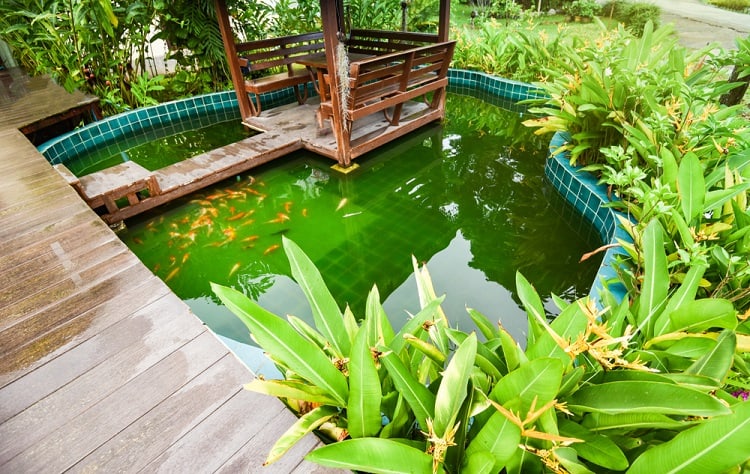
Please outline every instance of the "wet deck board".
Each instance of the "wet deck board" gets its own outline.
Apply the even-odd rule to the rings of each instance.
[[[275,441],[295,420],[278,400],[242,390],[241,385],[253,376],[174,294],[139,261],[17,130],[0,130],[0,380],[0,472],[49,472],[74,471],[132,472],[142,468],[150,472],[257,471]],[[261,472],[335,472],[303,462],[302,456],[320,442],[309,436],[289,455]]]

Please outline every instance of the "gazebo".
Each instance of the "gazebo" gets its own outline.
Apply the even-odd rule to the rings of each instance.
[[[447,74],[456,41],[449,41],[449,0],[440,0],[438,30],[436,34],[396,31],[348,29],[342,0],[320,0],[322,31],[284,37],[238,42],[231,26],[225,0],[215,0],[218,21],[243,122],[249,127],[263,130],[262,119],[271,113],[263,108],[264,97],[271,93],[293,88],[299,104],[313,105],[317,136],[329,134],[330,147],[320,143],[306,143],[304,147],[335,160],[338,168],[344,171],[351,169],[353,159],[424,125],[444,117],[445,92],[448,82]],[[307,99],[313,87],[318,97]],[[310,113],[301,109],[296,113]]]

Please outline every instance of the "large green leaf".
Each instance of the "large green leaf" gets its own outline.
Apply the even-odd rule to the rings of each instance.
[[[690,416],[714,416],[728,413],[728,408],[715,398],[696,390],[675,384],[649,381],[618,381],[582,387],[567,400],[569,408],[573,410],[588,412],[597,412],[613,414],[628,413],[668,414]]]
[[[273,463],[286,453],[295,443],[330,419],[338,413],[336,409],[329,406],[323,406],[312,410],[301,417],[279,438],[271,449],[264,463],[266,465]]]
[[[436,436],[443,437],[453,428],[460,409],[467,395],[468,383],[474,364],[477,348],[477,341],[476,334],[472,333],[461,344],[454,353],[445,370],[436,395],[435,406],[435,416],[433,425]]]
[[[571,446],[577,453],[581,457],[593,463],[608,469],[618,471],[622,471],[628,467],[629,463],[621,449],[608,437],[591,431],[572,421],[562,419],[559,423],[560,434],[564,436],[583,440],[583,443],[575,443]]]
[[[699,159],[695,153],[690,152],[685,154],[682,159],[679,166],[678,176],[679,194],[681,207],[683,215],[688,223],[692,221],[702,213],[706,189],[705,190],[704,174]]]
[[[355,338],[350,357],[349,368],[349,397],[347,407],[348,430],[352,438],[359,438],[377,435],[381,427],[381,402],[382,396],[380,380],[371,349],[369,340],[372,336],[371,326],[377,326],[376,315],[368,314],[363,325],[358,332]]]
[[[295,243],[282,235],[283,246],[290,264],[292,274],[295,280],[299,284],[311,307],[314,321],[317,329],[328,340],[339,356],[343,358],[348,356],[351,343],[341,310],[325,284],[319,271],[311,260]]]
[[[728,330],[724,330],[719,334],[716,344],[711,351],[706,352],[703,356],[696,360],[685,372],[689,374],[703,375],[714,379],[720,382],[724,381],[732,366],[734,356],[737,344],[737,339],[734,331]]]
[[[499,331],[498,324],[494,324],[482,313],[472,308],[467,308],[467,311],[473,321],[482,334],[487,340],[499,337]]]
[[[267,311],[238,291],[212,282],[211,288],[225,306],[241,319],[249,329],[255,339],[262,348],[303,378],[322,389],[337,401],[340,406],[346,406],[348,397],[348,387],[346,378],[332,363],[322,350],[295,331],[288,322]]]
[[[504,377],[497,383],[490,394],[490,398],[508,408],[521,411],[520,417],[524,419],[533,402],[537,409],[552,400],[557,396],[561,383],[564,369],[561,360],[554,358],[539,358],[523,364],[517,369]]]
[[[495,460],[491,453],[484,451],[478,451],[467,457],[466,462],[461,471],[461,472],[469,474],[490,474],[498,472],[498,470],[495,466]]]
[[[255,379],[244,385],[245,389],[256,392],[280,398],[285,398],[293,400],[298,400],[327,405],[335,405],[337,402],[323,390],[319,387],[298,381],[292,380],[271,380]]]
[[[397,391],[402,394],[415,415],[417,421],[424,432],[428,429],[426,419],[434,419],[435,413],[435,395],[412,374],[397,355],[393,352],[384,347],[378,349],[385,353],[380,358],[381,362],[386,368]]]
[[[471,441],[466,450],[466,456],[470,458],[478,452],[488,452],[492,454],[495,462],[495,468],[492,472],[499,472],[517,449],[521,439],[521,429],[499,412],[495,412],[486,422],[482,428]]]
[[[577,302],[566,307],[550,324],[551,329],[556,333],[559,338],[568,341],[575,341],[585,330],[589,321]],[[527,348],[526,354],[530,360],[542,357],[552,357],[560,359],[566,367],[572,364],[572,360],[569,354],[560,346],[549,332],[546,331],[538,337],[534,344]]]
[[[693,425],[698,421],[692,422],[679,421],[665,415],[649,413],[624,413],[620,414],[592,413],[584,417],[582,425],[593,432],[600,431],[615,430],[618,432],[623,432],[637,431],[647,429],[663,429],[679,431]]]
[[[709,472],[726,472],[750,459],[750,402],[734,405],[734,413],[724,416],[717,417],[676,435],[673,439],[648,450],[637,458],[628,472],[632,474],[647,473],[690,473],[701,474]]]
[[[545,328],[548,327],[542,302],[538,294],[529,281],[518,271],[516,274],[516,287],[518,295],[527,313],[529,327],[527,345],[529,346],[533,345],[538,337],[545,332]]]
[[[366,304],[366,317],[372,320],[374,324],[370,324],[368,343],[372,348],[378,344],[382,344],[386,345],[390,344],[394,336],[394,332],[383,307],[380,301],[380,296],[376,285],[373,287],[368,296]]]
[[[687,302],[670,314],[672,331],[679,331],[698,332],[715,327],[719,328],[734,329],[737,324],[736,312],[732,303],[728,300],[717,298],[706,298]]]
[[[657,219],[653,219],[647,226],[642,236],[644,265],[643,278],[637,316],[638,328],[644,331],[649,338],[653,333],[652,329],[654,325],[652,319],[659,310],[667,297],[669,286],[669,280],[662,228]]]
[[[672,331],[671,320],[668,316],[674,311],[680,309],[686,304],[694,301],[699,285],[707,266],[697,264],[690,267],[681,285],[669,299],[663,311],[657,319],[655,323],[654,335],[656,336]]]
[[[406,334],[418,335],[422,330],[422,327],[427,321],[434,322],[438,315],[438,311],[446,296],[442,296],[432,300],[428,303],[415,315],[406,321],[398,332],[393,338],[389,345],[390,349],[400,355],[401,351],[404,347],[406,343],[404,336]]]
[[[433,457],[415,448],[393,440],[377,438],[361,438],[347,440],[327,445],[310,452],[305,458],[309,461],[329,467],[381,474],[395,474],[428,473],[432,472]]]

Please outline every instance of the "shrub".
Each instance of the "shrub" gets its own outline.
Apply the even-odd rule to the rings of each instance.
[[[644,28],[647,22],[651,21],[656,29],[659,25],[661,11],[659,7],[651,3],[637,1],[633,2],[622,0],[615,0],[603,6],[603,12],[626,26],[634,35],[639,36],[643,33]]]
[[[566,12],[570,15],[574,16],[587,17],[592,17],[598,15],[600,10],[600,7],[596,0],[575,0],[566,7]]]
[[[742,12],[746,11],[750,9],[750,0],[710,0],[711,4],[721,8]]]

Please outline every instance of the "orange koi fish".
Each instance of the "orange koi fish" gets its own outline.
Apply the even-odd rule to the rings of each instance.
[[[192,243],[190,242],[185,242],[177,247],[179,251],[180,250],[184,250],[189,247]]]
[[[268,221],[268,223],[281,223],[289,220],[290,219],[288,215],[281,213],[277,213],[277,217]]]
[[[244,212],[240,212],[231,216],[226,219],[228,221],[235,221],[243,218],[244,217],[246,213]]]
[[[180,267],[176,267],[168,274],[164,281],[164,282],[168,282],[169,281],[176,276],[180,269]]]
[[[234,240],[236,236],[236,232],[234,228],[230,226],[223,230],[223,235],[227,236],[227,240],[230,241]]]
[[[225,194],[218,192],[219,193],[212,194],[206,197],[206,200],[211,201],[212,201],[225,196]]]
[[[256,241],[259,237],[258,235],[253,235],[242,239],[241,242],[252,242]]]
[[[137,244],[142,245],[143,243],[142,239],[138,237],[134,237],[133,240],[133,242]]]
[[[263,255],[267,255],[279,249],[280,247],[280,245],[278,244],[274,244],[269,247],[263,252]]]
[[[202,206],[212,206],[212,204],[209,200],[205,199],[195,199],[188,202],[195,204],[198,204]]]
[[[301,213],[303,217],[307,217],[308,213],[308,212],[307,208],[303,208]]]
[[[174,255],[170,255],[169,258],[170,262],[170,266],[172,266],[176,263],[176,259]]]
[[[182,258],[181,263],[183,264],[188,260],[190,255],[189,253],[185,253]]]
[[[228,276],[228,278],[232,276],[240,267],[241,266],[240,262],[236,262],[230,270]]]
[[[197,233],[193,230],[191,230],[189,231],[182,236],[186,238],[187,238],[194,242],[197,235]]]
[[[248,192],[254,195],[259,196],[263,194],[258,191],[251,188],[248,188],[247,191]]]
[[[286,214],[288,214],[290,213],[293,202],[289,201],[288,201],[284,203],[284,207]]]
[[[182,236],[183,235],[177,232],[170,232],[169,235],[170,237],[175,238],[181,238]]]
[[[248,219],[241,224],[240,223],[240,227],[253,224],[256,221],[253,219]]]
[[[152,270],[152,271],[155,275],[159,271],[161,267],[160,263],[156,263]]]

